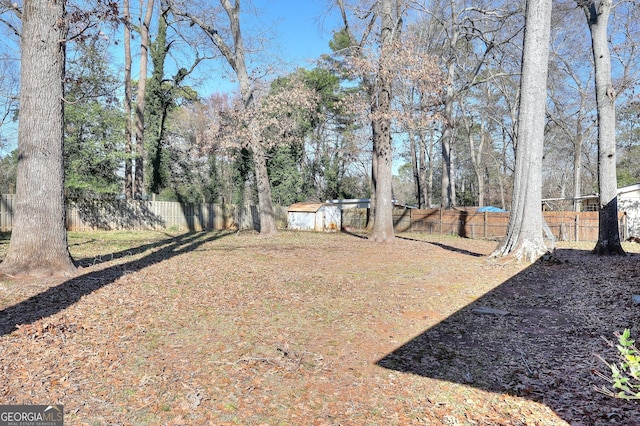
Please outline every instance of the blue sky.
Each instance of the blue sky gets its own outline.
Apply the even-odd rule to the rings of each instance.
[[[299,67],[312,67],[315,60],[325,53],[331,53],[328,44],[334,30],[339,27],[338,16],[333,9],[332,14],[327,13],[331,0],[254,0],[253,4],[260,15],[256,18],[249,7],[249,2],[243,2],[242,6],[245,13],[241,18],[241,24],[243,28],[260,27],[273,28],[273,32],[266,35],[272,38],[269,48],[274,48],[274,53],[289,64],[289,70]],[[206,96],[214,92],[229,92],[237,90],[237,84],[223,78],[223,69],[229,69],[226,63],[223,68],[206,66],[202,66],[202,73],[206,73],[206,80],[199,88],[202,96]],[[4,146],[0,146],[0,157],[15,148],[17,137],[15,123],[11,123],[3,127],[0,136],[6,138],[8,143]],[[113,49],[116,68],[120,69],[122,61],[122,49],[119,45]],[[136,75],[138,65],[134,63],[133,70]],[[217,72],[212,72],[212,68],[218,68]],[[135,74],[133,78],[138,78]]]
[[[264,21],[275,21],[278,29],[277,40],[283,49],[287,59],[301,63],[307,60],[317,59],[321,54],[330,52],[328,43],[331,38],[331,33],[335,26],[332,20],[333,16],[327,16],[327,6],[325,1],[319,0],[273,0],[268,3],[270,8],[266,15],[262,17]]]
[[[313,67],[313,61],[318,59],[322,54],[331,53],[328,44],[334,30],[338,28],[337,15],[334,10],[328,13],[330,1],[324,0],[254,0],[253,4],[259,14],[258,18],[249,7],[247,2],[243,3],[244,14],[241,18],[241,25],[249,34],[251,27],[273,27],[273,31],[266,36],[273,39],[268,40],[269,46],[277,56],[288,64],[290,69],[297,67]],[[202,90],[206,92],[235,90],[235,85],[218,76],[212,75],[212,80]]]

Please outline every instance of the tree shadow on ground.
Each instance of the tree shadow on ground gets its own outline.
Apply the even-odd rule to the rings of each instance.
[[[164,234],[169,238],[161,240],[122,250],[117,252],[82,258],[74,260],[75,266],[84,267],[92,266],[106,262],[137,255],[153,249],[157,247],[161,247],[167,245],[167,243],[189,235],[195,235],[195,232],[188,232],[190,233],[180,235],[175,237],[169,234]],[[96,240],[91,240],[81,244],[88,244]],[[77,245],[79,244],[70,244],[70,246]]]
[[[354,231],[354,230],[343,228],[340,232],[346,235],[362,239],[368,239],[368,236],[365,231],[361,231],[360,233]]]
[[[632,336],[639,336],[640,313],[632,301],[632,295],[640,293],[639,255],[599,257],[585,251],[569,250],[556,250],[555,258],[550,261],[541,260],[379,360],[378,365],[391,370],[462,384],[501,394],[507,393],[545,404],[571,425],[640,425],[640,411],[637,403],[610,398],[594,391],[594,385],[607,385],[594,374],[595,369],[608,374],[608,368],[593,355],[600,354],[610,361],[615,361],[615,352],[602,337],[614,340],[613,332],[632,328]]]
[[[485,256],[482,253],[472,252],[468,250],[459,248],[441,243],[430,241],[426,241],[398,235],[395,237],[406,240],[413,241],[423,242],[427,244],[434,245],[443,249],[454,252],[475,257],[481,257]]]
[[[0,335],[6,335],[17,329],[17,325],[31,324],[39,320],[59,312],[79,301],[82,297],[114,282],[125,274],[136,272],[141,270],[148,266],[158,263],[178,255],[196,250],[204,244],[232,234],[228,232],[218,232],[212,233],[200,232],[185,234],[165,240],[159,243],[144,245],[137,249],[139,253],[151,248],[158,248],[140,259],[114,265],[101,270],[88,273],[63,282],[25,300],[0,311]]]

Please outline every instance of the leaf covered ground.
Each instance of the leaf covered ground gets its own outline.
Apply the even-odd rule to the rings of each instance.
[[[74,280],[45,279],[0,282],[0,404],[64,404],[66,425],[407,425],[640,425],[640,404],[608,398],[592,388],[606,384],[592,372],[607,368],[594,354],[613,360],[614,352],[603,339],[627,327],[640,336],[639,307],[633,304],[631,295],[640,293],[640,245],[628,244],[628,257],[598,257],[588,253],[594,243],[560,245],[553,258],[530,265],[487,259],[497,242],[418,234],[401,235],[394,244],[377,244],[354,235],[283,232],[269,240],[252,233],[207,233],[114,232],[70,234],[70,250],[83,270]]]

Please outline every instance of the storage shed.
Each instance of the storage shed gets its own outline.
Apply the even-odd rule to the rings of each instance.
[[[624,212],[626,215],[626,229],[620,231],[623,237],[640,237],[640,183],[630,185],[617,189],[618,197],[617,202],[619,212]],[[580,197],[584,199],[584,207],[585,211],[598,211],[599,205],[599,198],[597,194],[592,196]]]
[[[339,206],[323,203],[302,202],[293,204],[288,208],[287,215],[288,229],[294,230],[315,231],[319,232],[326,231],[339,231],[341,228],[341,211]]]
[[[629,185],[618,189],[618,209],[625,212],[627,216],[627,236],[640,237],[640,184]]]

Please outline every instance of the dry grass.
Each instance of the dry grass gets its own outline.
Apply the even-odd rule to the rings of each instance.
[[[271,240],[254,234],[208,233],[203,234],[113,233],[70,234],[70,249],[83,268],[81,276],[67,281],[0,282],[0,356],[4,370],[0,383],[2,403],[64,403],[66,425],[326,424],[533,425],[594,424],[631,418],[633,406],[596,396],[581,379],[591,373],[563,371],[574,365],[547,352],[548,360],[531,348],[557,336],[547,327],[535,325],[542,333],[530,333],[530,311],[518,311],[520,304],[549,306],[547,293],[510,307],[508,296],[499,302],[512,313],[507,319],[472,314],[471,307],[489,304],[500,288],[514,290],[524,278],[534,287],[537,280],[566,279],[594,261],[574,246],[566,263],[529,265],[492,261],[483,256],[494,250],[496,242],[410,234],[387,246],[349,235],[283,232]],[[490,330],[501,322],[504,331],[517,324],[521,341],[519,353],[501,339],[505,353],[481,343],[506,337]],[[577,395],[555,404],[544,396],[551,389]],[[592,394],[595,405],[581,405],[576,413],[576,399]],[[601,324],[591,333],[608,335],[614,331]],[[448,334],[446,326],[458,333],[439,340],[432,333]],[[617,313],[622,321],[633,321],[635,313]],[[573,320],[556,325],[575,332]],[[637,278],[637,268],[617,268]],[[616,279],[627,279],[617,272]]]

